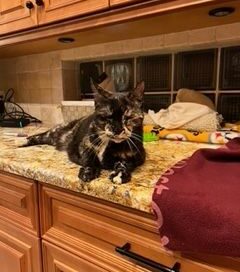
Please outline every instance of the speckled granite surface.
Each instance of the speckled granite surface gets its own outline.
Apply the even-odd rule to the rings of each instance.
[[[26,140],[24,137],[17,137],[13,135],[8,135],[8,133],[16,132],[20,132],[20,129],[0,128],[0,170],[16,174],[39,181],[47,183],[103,199],[150,213],[151,213],[151,198],[154,185],[162,173],[178,161],[190,155],[197,149],[207,145],[186,142],[164,141],[151,142],[145,144],[147,154],[146,163],[134,171],[131,182],[121,185],[112,184],[108,179],[108,171],[103,171],[100,178],[94,180],[89,183],[83,183],[78,178],[79,166],[69,161],[66,153],[55,150],[54,147],[46,145],[22,148],[17,147]],[[29,135],[42,132],[47,128],[31,126],[22,130]]]

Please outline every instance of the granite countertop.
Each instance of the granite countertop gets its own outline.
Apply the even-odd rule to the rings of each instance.
[[[147,155],[145,164],[134,171],[131,182],[120,185],[113,184],[108,178],[109,172],[103,170],[100,177],[88,183],[81,182],[78,178],[79,166],[70,162],[66,153],[58,151],[53,147],[45,145],[21,148],[17,147],[25,142],[25,137],[18,137],[14,135],[9,135],[9,133],[16,132],[23,132],[29,135],[44,132],[46,128],[39,126],[30,126],[22,129],[10,128],[0,128],[0,170],[12,173],[32,179],[67,189],[96,197],[143,211],[151,213],[151,198],[154,186],[161,174],[178,161],[190,155],[196,150],[206,145],[194,143],[169,141],[163,140],[145,143],[145,146]]]

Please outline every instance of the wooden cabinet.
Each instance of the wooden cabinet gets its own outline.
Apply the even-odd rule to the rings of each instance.
[[[44,265],[47,267],[45,272],[58,271],[57,269],[51,270],[55,263],[62,264],[65,255],[69,263],[66,270],[63,269],[59,271],[77,271],[81,272],[90,271],[129,272],[152,271],[142,267],[142,264],[133,259],[127,258],[116,252],[116,247],[121,247],[128,242],[131,246],[131,252],[147,258],[171,268],[172,268],[177,261],[181,264],[181,272],[220,272],[239,271],[239,261],[237,260],[220,257],[213,258],[208,256],[201,256],[202,260],[197,262],[199,256],[182,256],[180,254],[168,252],[161,247],[160,238],[155,221],[151,215],[124,207],[110,203],[81,195],[75,195],[62,192],[43,186],[40,190],[41,230],[44,243],[43,251]],[[87,270],[78,268],[74,265],[77,263],[82,264],[85,268],[86,262],[92,265]]]
[[[127,231],[120,228],[128,225],[110,217],[118,217],[118,214],[113,215],[117,210],[111,210],[111,207],[103,206],[97,202],[70,195],[69,199],[67,194],[61,192],[57,192],[53,189],[42,187],[40,196],[42,213],[41,214],[42,225],[41,226],[42,236],[44,240],[61,248],[70,253],[69,258],[75,257],[76,262],[87,263],[92,265],[90,270],[71,267],[80,272],[97,271],[122,272],[137,271],[134,263],[119,256],[115,251],[115,245],[120,245],[130,238]],[[44,260],[44,265],[49,266],[49,262],[52,263],[54,259],[52,256],[52,260]],[[144,248],[146,245],[145,240],[142,236]],[[135,226],[136,234],[138,231]],[[122,218],[124,215],[119,214]],[[50,269],[45,272],[50,272]]]
[[[0,262],[1,266],[0,270],[3,272],[41,272],[42,270],[40,239],[28,233],[22,231],[15,226],[6,222],[2,219],[0,219]]]
[[[0,0],[0,34],[8,34],[8,33],[25,29],[30,28],[49,23],[55,22],[61,20],[68,19],[76,16],[80,16],[106,9],[109,7],[109,0],[44,0],[42,5],[37,5],[37,0],[26,1],[28,0],[16,0],[10,1]]]
[[[177,262],[181,264],[180,272],[234,272],[239,271],[240,263],[239,259],[215,256],[200,255],[184,255],[167,251],[161,246],[160,239],[155,220],[151,214],[146,213],[102,200],[50,186],[38,184],[32,180],[0,172],[0,272],[91,272],[143,272],[158,271],[145,266],[133,256],[142,256],[172,269]],[[126,257],[118,252],[128,243],[131,256]]]
[[[38,212],[37,201],[38,198],[37,193],[37,184],[33,182],[29,182],[29,180],[22,177],[21,180],[17,177],[12,175],[0,173],[0,218],[3,218],[8,221],[25,231],[29,231],[31,233],[35,235],[39,234]]]
[[[21,179],[12,175],[0,173],[0,262],[1,266],[0,270],[4,272],[42,272],[41,251],[39,233],[39,222],[37,188],[37,184],[32,181],[22,178]]]
[[[14,0],[10,1],[0,0],[0,34],[8,33],[13,31],[20,30],[32,27],[37,25],[37,18],[36,9],[32,8],[33,9],[28,9],[26,6],[26,1],[20,0]]]
[[[212,26],[213,22],[211,18],[207,16],[209,10],[216,7],[220,2],[216,0],[156,0],[152,1],[136,0],[18,0],[8,1],[0,0],[0,54],[3,58],[28,54],[45,52],[48,50],[61,50],[63,45],[56,41],[61,36],[73,36],[76,41],[74,44],[66,46],[65,48],[115,41],[118,37],[122,39],[131,39],[143,36],[164,34],[167,32],[176,32],[201,28],[208,26]],[[226,23],[233,23],[239,21],[237,16],[234,15],[222,20],[215,21],[214,25],[220,25]],[[224,1],[238,10],[237,1],[226,0]],[[34,7],[30,10],[25,7],[26,1],[32,1]],[[194,18],[194,23],[189,25],[188,21]],[[150,24],[152,26],[149,34],[147,28]],[[178,20],[171,20],[175,15]],[[165,27],[155,28],[156,25]],[[38,5],[43,1],[44,5]],[[177,24],[179,20],[183,24]],[[20,31],[28,28],[30,28],[26,31]],[[152,16],[152,20],[148,18]]]
[[[109,6],[108,0],[45,0],[44,2],[44,6],[39,8],[38,17],[38,21],[40,25],[64,19],[69,18],[76,16],[86,15],[86,14],[95,12],[108,8]]]
[[[43,252],[44,268],[44,272],[105,272],[109,271],[102,268],[96,264],[93,263],[86,259],[82,258],[81,258],[62,249],[52,244],[45,241],[43,241]]]

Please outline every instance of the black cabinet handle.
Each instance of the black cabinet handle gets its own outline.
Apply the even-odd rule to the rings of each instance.
[[[34,8],[34,6],[32,2],[31,1],[27,1],[26,3],[26,7],[30,10],[30,9]]]
[[[180,263],[176,262],[172,268],[166,267],[168,266],[163,265],[151,260],[144,257],[138,254],[134,253],[130,251],[131,246],[130,243],[127,243],[121,247],[117,247],[115,248],[116,252],[135,260],[148,266],[149,267],[156,269],[160,272],[180,272]]]
[[[44,1],[42,0],[35,0],[36,5],[39,6],[43,6],[44,5]]]

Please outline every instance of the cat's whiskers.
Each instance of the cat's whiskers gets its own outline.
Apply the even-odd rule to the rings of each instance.
[[[98,137],[91,142],[89,139],[89,146],[86,145],[85,147],[86,149],[82,152],[82,156],[87,155],[88,157],[88,152],[91,152],[92,148],[94,150],[94,154],[93,158],[94,160],[97,156],[100,160],[102,156],[105,149],[104,147],[103,151],[101,155],[101,150],[108,141],[107,142],[107,137],[102,132],[101,136],[105,136],[103,137],[96,136]],[[92,134],[93,137],[96,134]]]
[[[96,145],[94,149],[95,151],[95,155],[94,157],[98,156],[99,160],[102,161],[102,158],[107,146],[109,142],[109,141],[108,137],[104,135],[104,136],[105,137],[101,138],[101,142],[97,145]]]
[[[134,146],[137,152],[138,153],[139,153],[142,158],[142,155],[139,149],[131,138],[127,139],[130,141],[131,144],[132,142],[133,148]]]
[[[96,147],[102,143],[102,141],[100,137],[94,133],[92,133],[92,134],[88,136],[88,140],[86,144],[85,142],[85,148],[86,148],[82,153],[82,155],[84,155],[90,151],[91,151],[92,147],[95,150]],[[90,137],[93,136],[97,136],[91,143],[90,138]],[[100,139],[100,144],[99,142]],[[96,144],[98,145],[95,145]]]
[[[93,146],[94,149],[96,153],[100,150],[103,145],[107,142],[107,138],[105,137],[102,138],[98,137],[98,140],[100,140],[98,144]]]
[[[131,151],[132,153],[133,151],[130,141],[129,143],[129,137],[127,140],[127,143]]]
[[[135,137],[141,139],[142,137],[143,136],[136,133],[132,132],[132,135],[137,136]]]
[[[132,138],[141,143],[142,143],[142,138],[140,137],[135,136],[137,135],[132,134],[130,138]]]
[[[124,130],[126,135],[129,137],[131,136],[132,132],[133,131],[129,130],[126,126],[124,126]]]
[[[94,136],[98,137],[97,138],[93,140],[93,141],[99,138],[99,136],[101,136],[105,134],[104,131],[98,131],[98,133],[94,132],[94,133],[88,135],[88,137],[89,139]]]
[[[132,135],[136,136],[137,138],[142,139],[143,132],[141,133],[137,132],[139,133],[133,132],[132,131]]]

